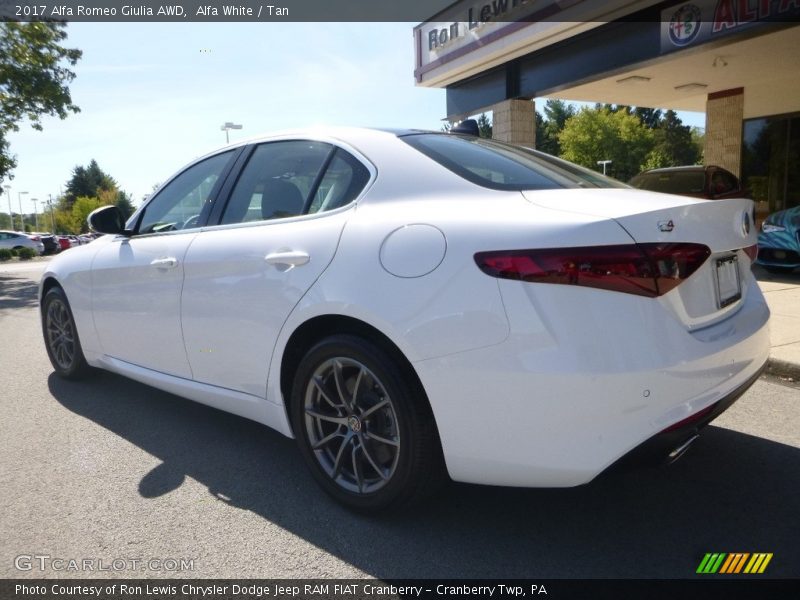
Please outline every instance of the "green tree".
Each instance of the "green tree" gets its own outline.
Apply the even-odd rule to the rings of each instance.
[[[492,122],[484,112],[478,117],[477,122],[479,130],[479,137],[492,139]]]
[[[576,114],[575,107],[561,100],[555,99],[550,99],[546,101],[544,108],[544,119],[537,114],[536,146],[539,150],[555,156],[561,156],[561,147],[559,139],[559,135],[564,128],[567,121]]]
[[[691,135],[692,143],[695,147],[697,151],[698,155],[698,162],[702,164],[704,160],[704,153],[705,131],[703,128],[697,127],[691,127]]]
[[[64,198],[68,206],[72,205],[78,197],[97,197],[101,191],[117,190],[117,182],[100,168],[96,160],[92,159],[87,167],[79,166],[74,167],[72,175],[70,179],[66,184]]]
[[[559,136],[563,158],[593,169],[598,170],[597,161],[604,160],[611,160],[606,173],[625,182],[640,171],[654,145],[654,137],[652,131],[643,126],[640,120],[626,110],[613,110],[602,106],[598,108],[585,108],[567,121],[563,130]]]
[[[637,117],[644,126],[651,129],[659,127],[662,120],[662,111],[658,109],[639,107],[633,109],[632,114]]]
[[[120,209],[125,221],[132,215],[135,210],[130,194],[118,189],[114,204]]]
[[[75,65],[81,56],[81,50],[64,48],[61,44],[66,38],[65,24],[52,22],[28,22],[0,21],[0,182],[9,177],[17,162],[10,152],[7,137],[9,132],[18,131],[20,122],[26,119],[34,129],[42,130],[41,117],[46,116],[57,116],[62,119],[80,110],[72,101],[68,87],[75,75],[68,67]]]
[[[689,165],[697,164],[702,157],[692,137],[691,127],[684,125],[673,110],[667,110],[654,130],[654,147],[647,162],[662,167]]]
[[[72,228],[75,233],[84,233],[89,231],[87,220],[89,214],[96,209],[107,204],[99,198],[93,197],[79,197],[73,204],[71,209],[72,223]]]

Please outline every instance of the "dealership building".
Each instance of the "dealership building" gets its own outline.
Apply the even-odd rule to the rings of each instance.
[[[689,2],[562,0],[461,0],[414,27],[416,85],[446,89],[446,117],[452,122],[486,111],[492,111],[494,138],[535,147],[534,97],[706,112],[704,162],[724,167],[740,177],[753,194],[760,215],[800,204],[800,0],[693,0]]]

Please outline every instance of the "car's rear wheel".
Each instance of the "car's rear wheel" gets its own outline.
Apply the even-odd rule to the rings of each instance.
[[[328,493],[348,507],[364,511],[376,511],[420,500],[429,494],[441,478],[441,454],[435,425],[424,392],[382,348],[364,339],[348,335],[336,335],[323,340],[310,349],[301,362],[294,379],[291,408],[293,425],[300,449],[315,478]]]
[[[45,294],[42,305],[42,323],[45,345],[50,361],[58,375],[67,379],[78,379],[86,375],[89,371],[80,343],[73,315],[65,294],[60,287],[53,287]]]

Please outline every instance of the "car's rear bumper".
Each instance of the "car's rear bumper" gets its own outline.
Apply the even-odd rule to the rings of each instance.
[[[515,281],[504,287],[503,298],[511,325],[511,334],[503,343],[490,347],[415,363],[436,417],[448,469],[453,479],[472,483],[540,487],[564,487],[585,484],[623,456],[666,429],[712,406],[705,416],[709,422],[746,389],[763,369],[769,355],[768,308],[752,277],[739,310],[722,321],[693,333],[667,314],[659,301],[615,293],[612,310],[608,309],[609,292],[561,289],[567,286],[553,286],[531,293]],[[674,439],[663,437],[666,448]]]
[[[758,380],[766,368],[766,363],[747,380],[715,403],[658,433],[635,448],[617,462],[622,463],[645,461],[668,462],[680,457],[680,450],[687,448],[689,443],[695,439],[705,427],[729,408]]]

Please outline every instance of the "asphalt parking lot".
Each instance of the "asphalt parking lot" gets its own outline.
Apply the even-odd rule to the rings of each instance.
[[[364,518],[338,507],[319,490],[306,471],[292,441],[261,426],[106,373],[80,383],[63,382],[52,374],[39,331],[36,289],[41,264],[0,266],[0,487],[5,495],[0,522],[0,577],[292,577],[603,578],[691,578],[705,552],[774,552],[767,577],[800,577],[800,390],[790,382],[764,378],[708,429],[683,460],[669,468],[639,468],[609,473],[585,487],[556,490],[510,489],[451,484],[427,506],[380,518]],[[87,573],[37,569],[18,571],[14,560],[21,555],[44,555],[66,559],[192,559],[193,569],[180,572],[144,569]]]

